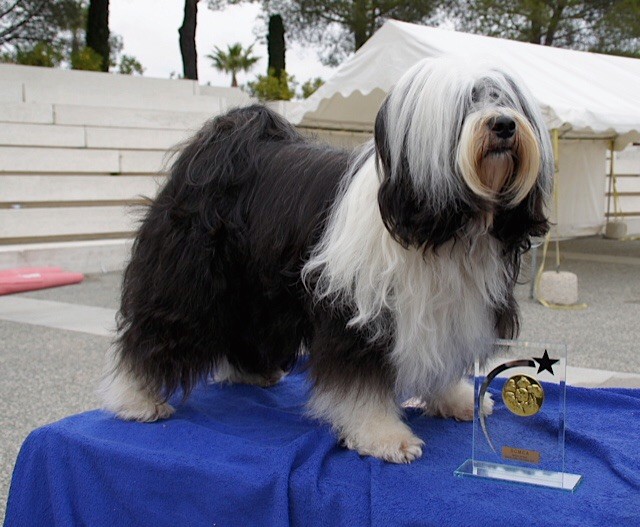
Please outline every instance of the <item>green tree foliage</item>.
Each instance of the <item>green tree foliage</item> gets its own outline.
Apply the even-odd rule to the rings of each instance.
[[[71,68],[77,70],[100,71],[102,70],[103,57],[91,48],[85,46],[71,53]]]
[[[258,75],[255,81],[251,81],[247,83],[246,88],[250,95],[257,98],[262,101],[291,100],[295,95],[295,89],[296,83],[294,77],[288,75],[286,71],[282,71],[279,77],[275,75],[275,71],[271,70],[267,75]]]
[[[319,88],[324,84],[324,80],[319,77],[315,77],[317,78],[310,79],[305,82],[301,85],[301,92],[302,98],[306,99],[312,95]]]
[[[144,68],[140,62],[134,57],[129,55],[124,54],[120,57],[120,61],[118,67],[118,73],[122,74],[131,75],[143,75],[144,71]]]
[[[24,44],[16,48],[13,52],[3,53],[0,57],[0,62],[11,63],[15,63],[24,65],[44,67],[55,67],[59,66],[63,58],[63,56],[57,48],[50,44],[45,42],[41,42],[34,44]]]
[[[70,67],[74,69],[100,71],[104,70],[103,57],[91,48],[85,45],[89,0],[49,0],[40,4],[35,0],[24,0],[20,2],[4,0],[0,0],[0,27],[7,28],[14,26],[21,21],[25,21],[22,27],[28,28],[14,35],[19,35],[0,44],[1,61],[5,62],[50,67]],[[145,70],[135,58],[121,54],[123,47],[122,38],[115,34],[109,34],[109,66],[122,73],[141,73]],[[30,6],[31,18],[27,19],[26,8]],[[34,10],[37,5],[42,5],[38,11]]]
[[[50,26],[51,17],[50,4],[49,0],[0,0],[0,49],[5,52],[17,49],[33,49],[38,42],[48,42],[55,36],[55,29]]]
[[[361,47],[386,20],[391,18],[411,22],[426,22],[445,0],[267,0],[262,0],[266,12],[282,14],[287,34],[297,41],[310,44],[318,48],[320,60],[326,65],[337,65],[348,55]]]
[[[552,46],[591,51],[636,56],[640,55],[640,0],[617,0],[611,1],[593,0],[459,0],[451,3],[448,12],[458,28],[464,31]]]
[[[228,45],[225,51],[216,46],[213,53],[206,55],[211,60],[213,68],[226,73],[230,73],[232,77],[231,86],[238,87],[237,78],[237,73],[242,71],[246,72],[250,71],[255,64],[260,58],[252,55],[253,51],[253,44],[246,49],[239,43]]]

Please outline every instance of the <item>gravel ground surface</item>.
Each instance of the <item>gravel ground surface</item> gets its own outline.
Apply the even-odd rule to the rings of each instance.
[[[579,280],[580,301],[589,304],[586,310],[550,310],[528,298],[529,284],[518,285],[517,294],[522,310],[522,338],[539,341],[568,342],[571,346],[569,364],[573,366],[640,373],[640,241],[621,242],[593,238],[563,242],[562,249],[568,254],[579,253],[580,259],[564,259],[560,269],[577,273]],[[12,469],[20,446],[28,433],[35,428],[72,414],[96,408],[98,402],[94,392],[100,373],[104,354],[110,343],[110,338],[88,334],[0,320],[0,396],[3,403],[0,412],[0,521],[3,517]],[[88,276],[83,284],[21,294],[30,298],[117,309],[121,272]],[[624,264],[587,260],[588,255],[609,256],[626,258]]]

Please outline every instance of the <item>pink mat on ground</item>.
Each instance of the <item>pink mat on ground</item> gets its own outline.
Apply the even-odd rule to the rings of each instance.
[[[27,268],[0,270],[0,295],[16,293],[78,283],[83,281],[84,275],[80,273],[68,272],[58,267],[35,267],[33,268]]]

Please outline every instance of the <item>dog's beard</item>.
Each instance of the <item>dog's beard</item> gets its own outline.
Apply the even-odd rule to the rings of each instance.
[[[489,190],[492,195],[496,196],[500,194],[507,183],[516,172],[517,160],[514,154],[512,147],[508,148],[500,148],[489,150],[484,154],[478,165],[479,178],[485,188]]]

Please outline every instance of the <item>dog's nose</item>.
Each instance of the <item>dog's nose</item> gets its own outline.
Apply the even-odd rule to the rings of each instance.
[[[502,139],[508,139],[512,137],[515,133],[516,129],[516,124],[515,120],[510,117],[506,116],[501,116],[494,119],[490,122],[490,126],[493,133]]]

